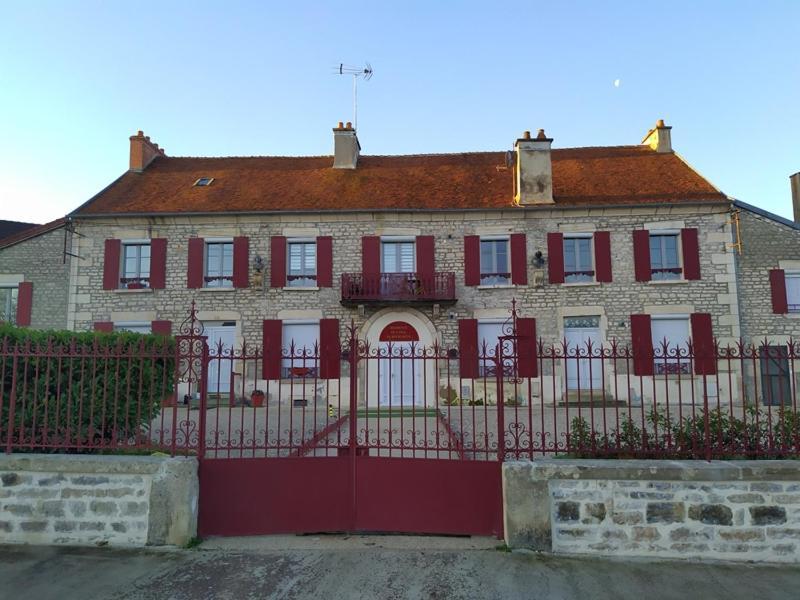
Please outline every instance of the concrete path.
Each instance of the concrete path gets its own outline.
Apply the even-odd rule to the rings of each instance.
[[[118,550],[106,548],[49,548],[25,546],[0,546],[0,599],[116,600],[295,599],[471,599],[493,598],[570,599],[677,599],[794,599],[800,589],[800,570],[795,567],[708,564],[695,562],[652,562],[543,557],[526,553],[508,553],[496,549],[497,541],[486,539],[386,536],[350,536],[276,537],[209,540],[194,550]]]

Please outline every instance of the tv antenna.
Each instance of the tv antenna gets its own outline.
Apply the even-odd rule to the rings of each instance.
[[[357,129],[357,82],[360,77],[365,81],[368,81],[373,76],[373,70],[370,64],[366,62],[364,67],[359,67],[351,66],[340,63],[336,69],[334,74],[343,75],[352,75],[353,81],[353,119],[354,129]]]

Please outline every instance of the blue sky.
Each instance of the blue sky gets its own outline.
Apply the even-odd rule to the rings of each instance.
[[[800,48],[797,41],[799,2],[431,2],[97,2],[44,2],[5,0],[0,25],[0,218],[41,222],[63,216],[127,170],[129,136],[141,128],[172,155],[330,155],[333,124],[352,117],[351,79],[331,74],[337,62],[373,64],[375,77],[359,86],[359,137],[366,154],[398,154],[509,149],[522,130],[544,127],[557,147],[636,144],[658,117],[673,125],[673,144],[677,151],[724,192],[787,217],[792,215],[788,176],[800,170]]]

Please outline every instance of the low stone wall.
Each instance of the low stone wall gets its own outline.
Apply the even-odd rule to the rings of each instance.
[[[505,463],[503,469],[505,535],[507,546],[559,553],[651,557],[692,558],[800,563],[800,461],[711,461],[589,460],[544,459]]]
[[[11,454],[0,457],[0,543],[59,544],[79,545],[106,544],[121,546],[166,545],[184,545],[197,533],[198,488],[197,459],[144,456],[100,456]]]

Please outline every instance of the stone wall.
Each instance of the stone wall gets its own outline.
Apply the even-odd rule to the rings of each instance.
[[[715,334],[724,342],[739,338],[738,311],[732,253],[726,247],[730,237],[728,206],[724,204],[582,209],[512,209],[504,211],[376,213],[242,216],[131,218],[85,220],[79,223],[74,252],[82,257],[74,266],[75,289],[70,298],[70,325],[79,330],[91,328],[93,321],[182,320],[192,299],[196,300],[204,319],[236,320],[241,339],[260,345],[261,321],[314,310],[325,317],[339,318],[343,328],[352,318],[360,327],[381,309],[367,306],[363,311],[341,305],[340,273],[361,271],[361,235],[435,235],[437,271],[455,271],[457,304],[437,310],[429,305],[419,307],[418,312],[431,322],[444,345],[457,346],[457,319],[506,312],[513,298],[518,299],[521,316],[536,316],[539,335],[552,342],[563,338],[563,316],[599,314],[604,338],[630,342],[630,313],[650,312],[654,306],[679,312],[707,312],[712,314]],[[556,285],[547,284],[546,268],[536,273],[531,261],[538,250],[547,256],[546,233],[599,230],[611,231],[613,283]],[[632,229],[656,225],[669,228],[696,227],[699,231],[702,280],[640,283],[634,281]],[[187,289],[187,249],[189,237],[230,237],[243,235],[250,237],[250,265],[257,254],[264,258],[267,265],[261,284],[252,275],[249,289],[209,290]],[[269,240],[272,235],[332,235],[334,287],[308,291],[269,288]],[[464,235],[526,232],[529,285],[489,289],[464,286]],[[104,239],[111,237],[125,239],[156,237],[168,238],[166,290],[102,290]],[[544,280],[534,284],[535,276]]]
[[[767,336],[775,343],[784,343],[789,337],[800,338],[800,314],[774,314],[772,311],[769,269],[788,268],[800,269],[800,230],[742,208],[740,215],[740,232],[742,244],[742,253],[736,256],[737,274],[741,306],[742,335],[747,339],[762,340]]]
[[[0,457],[0,543],[59,544],[73,545],[106,544],[120,546],[169,545],[184,545],[196,535],[198,500],[197,460],[193,458],[168,458],[144,456],[96,456],[11,454]]]
[[[506,463],[503,468],[506,543],[512,547],[526,547],[556,553],[777,562],[800,562],[800,465],[793,461],[684,461],[598,460],[552,460]]]
[[[33,283],[33,298],[31,327],[37,329],[65,329],[67,325],[67,304],[69,285],[70,261],[64,262],[64,231],[63,227],[0,249],[0,283],[17,283],[21,281],[29,281]]]

